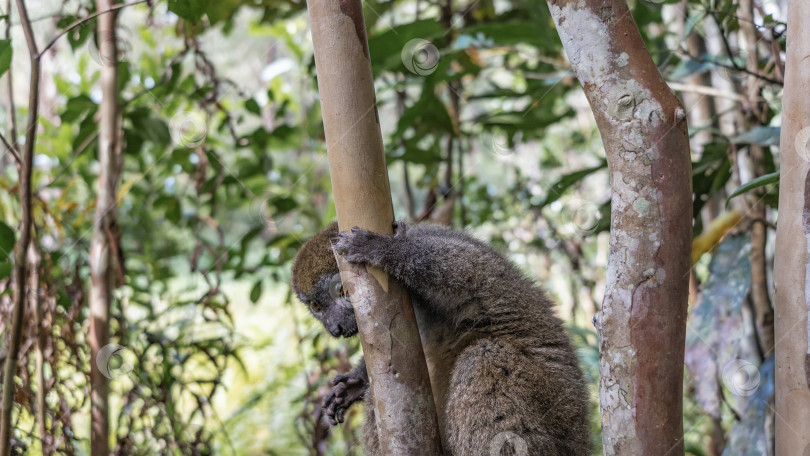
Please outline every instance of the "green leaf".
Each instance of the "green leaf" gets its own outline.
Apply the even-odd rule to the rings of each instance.
[[[156,199],[153,204],[153,207],[157,209],[162,209],[167,220],[176,225],[179,224],[181,217],[181,210],[179,201],[175,197],[164,195]]]
[[[749,191],[769,184],[778,183],[780,176],[780,172],[776,172],[764,175],[751,180],[737,189],[730,195],[726,201],[727,206],[732,198],[745,193]]]
[[[408,42],[414,39],[425,40],[429,41],[435,37],[441,37],[444,31],[442,25],[434,19],[424,19],[391,28],[387,27],[384,32],[369,37],[369,43],[370,59],[376,75],[380,71],[400,68],[404,70],[405,68],[402,62],[402,52]],[[441,45],[437,42],[433,44],[438,48]]]
[[[202,17],[205,13],[209,3],[209,0],[168,0],[168,6],[169,10],[178,16],[190,22],[195,23],[199,22]]]
[[[85,23],[71,30],[66,36],[72,50],[75,50],[82,46],[93,33],[95,29],[95,21],[90,21],[89,23]],[[70,25],[82,18],[69,14],[61,17],[56,26],[57,29],[65,30]]]
[[[171,141],[171,135],[167,124],[161,119],[154,117],[145,109],[141,109],[130,112],[129,116],[134,128],[134,132],[140,135],[143,139],[162,146],[168,145]]]
[[[779,145],[781,127],[764,127],[760,126],[748,131],[744,132],[730,140],[736,144],[751,144],[765,146]]]
[[[16,237],[13,229],[6,224],[0,220],[0,261],[4,261],[11,253],[13,251],[16,240]]]
[[[432,131],[439,131],[445,133],[454,134],[453,123],[447,109],[440,99],[434,96],[432,91],[423,88],[423,93],[420,99],[413,105],[405,110],[398,123],[398,129],[395,135],[400,137],[408,128],[413,128],[424,127]]]
[[[426,165],[434,164],[443,161],[443,157],[441,151],[441,141],[434,141],[430,144],[423,144],[422,137],[415,137],[404,140],[404,150],[398,148],[391,156],[391,160],[400,159],[410,163],[416,163]]]
[[[253,99],[250,99],[245,102],[245,108],[247,111],[257,115],[260,115],[261,111],[259,106],[257,102]]]
[[[550,187],[547,195],[545,199],[540,205],[541,208],[559,199],[567,189],[578,183],[591,174],[604,168],[608,165],[606,161],[603,161],[597,166],[580,170],[564,175]]]
[[[258,280],[253,286],[250,292],[250,299],[254,304],[257,303],[260,298],[262,294],[262,280]]]
[[[13,52],[12,47],[11,40],[0,40],[0,76],[2,76],[10,67],[12,59],[12,54]]]
[[[0,262],[0,280],[3,280],[11,276],[12,270],[12,266],[11,262]]]
[[[276,209],[273,212],[273,216],[278,216],[286,213],[298,207],[297,202],[293,198],[285,196],[278,196],[273,198],[269,201],[269,205]]]
[[[84,114],[88,112],[95,113],[98,107],[87,95],[80,95],[72,98],[67,101],[65,110],[60,116],[63,123],[73,123],[77,120],[83,117]]]
[[[480,34],[494,41],[494,46],[507,46],[519,44],[531,44],[541,48],[551,49],[560,42],[553,40],[546,40],[543,34],[543,28],[548,28],[543,24],[537,24],[532,21],[516,21],[506,22],[495,21],[491,22],[479,24],[464,29],[465,34],[476,36]]]

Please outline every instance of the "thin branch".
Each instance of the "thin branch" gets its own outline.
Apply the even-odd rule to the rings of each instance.
[[[406,206],[409,220],[415,220],[414,200],[408,169],[408,164],[406,160],[402,160],[403,168],[403,185],[405,190],[406,200]],[[397,90],[397,111],[400,118],[402,116],[405,110],[405,106],[406,94],[404,90]],[[406,145],[404,139],[400,137],[399,146],[405,149]]]
[[[16,144],[17,133],[16,122],[16,110],[14,100],[13,75],[13,68],[9,67],[7,71],[8,105],[7,107],[9,123],[9,133],[13,143]],[[10,30],[11,28],[11,0],[6,0],[6,12],[7,16],[6,20],[5,39],[11,41],[11,36]],[[13,156],[16,153],[15,157],[19,165],[21,161],[18,151],[14,147],[10,147],[6,144]],[[4,137],[2,141],[6,142]]]
[[[46,52],[63,36],[77,27],[101,15],[119,10],[127,7],[145,3],[147,3],[151,0],[138,0],[128,3],[115,5],[105,10],[94,13],[81,19],[79,19],[69,25],[58,33],[42,50],[37,56],[37,59]]]
[[[21,158],[19,153],[8,141],[2,133],[0,133],[0,139],[8,150],[10,154],[14,157],[18,165],[22,164],[21,163]]]
[[[19,237],[15,250],[14,275],[14,304],[10,326],[10,333],[4,369],[2,400],[2,415],[0,415],[0,455],[10,454],[11,430],[11,413],[14,402],[16,385],[14,379],[17,372],[18,353],[20,346],[23,322],[23,309],[26,302],[26,281],[28,273],[27,252],[31,237],[32,215],[31,181],[34,149],[37,129],[40,73],[40,61],[35,38],[27,12],[24,0],[15,0],[28,47],[31,63],[29,90],[28,113],[24,151],[21,162],[19,180],[19,193],[21,212],[21,224]]]
[[[740,67],[735,64],[730,65],[714,60],[706,59],[702,57],[693,55],[686,50],[682,49],[679,51],[687,57],[700,63],[710,63],[717,66],[747,74],[772,84],[783,86],[783,81],[778,80],[749,70],[745,68]],[[733,62],[733,58],[729,59]]]
[[[725,98],[740,102],[746,101],[746,98],[739,94],[732,92],[727,92],[713,87],[667,81],[667,83],[672,90],[683,92],[690,92],[713,97]]]

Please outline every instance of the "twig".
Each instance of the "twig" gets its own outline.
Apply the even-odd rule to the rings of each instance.
[[[712,87],[693,84],[689,84],[667,81],[670,88],[676,91],[697,93],[700,94],[715,97],[731,99],[740,102],[746,101],[745,97],[736,93],[723,91]]]
[[[0,133],[0,139],[8,150],[10,154],[14,157],[18,165],[22,164],[21,163],[21,158],[19,152],[10,144],[2,133]]]
[[[16,144],[17,133],[16,124],[16,119],[15,115],[16,111],[14,100],[13,79],[13,68],[9,67],[7,71],[8,105],[7,107],[9,123],[9,133],[13,144]],[[10,30],[11,28],[11,0],[6,0],[6,12],[7,16],[6,20],[5,39],[11,41],[11,36]],[[19,152],[13,147],[9,147],[9,151],[15,156],[19,167],[21,163]],[[5,137],[2,141],[6,142]]]
[[[689,52],[681,48],[681,52],[687,57],[700,63],[710,63],[727,69],[741,72],[755,77],[762,80],[779,86],[783,86],[783,82],[779,80],[751,71],[746,68],[742,68],[735,64],[729,65],[715,60],[707,59],[693,55]],[[733,61],[733,57],[729,59]]]
[[[109,13],[123,8],[149,2],[149,0],[138,0],[128,3],[115,5],[103,11],[99,11],[83,18],[77,20],[58,33],[42,50],[36,57],[38,58],[46,52],[63,36],[75,28],[103,14]]]

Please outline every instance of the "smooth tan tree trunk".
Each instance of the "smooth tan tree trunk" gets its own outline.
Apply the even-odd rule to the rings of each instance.
[[[774,272],[775,296],[775,359],[776,363],[775,386],[776,421],[775,439],[777,456],[810,456],[810,318],[810,182],[810,26],[810,3],[806,0],[789,0],[787,54],[782,117],[779,209]]]
[[[600,373],[599,388],[605,455],[683,455],[682,391],[686,316],[691,245],[691,167],[685,112],[680,102],[665,83],[649,54],[624,0],[547,0],[564,47],[594,112],[605,148],[611,176],[612,200],[610,251],[603,308],[594,321],[600,337]]]
[[[346,230],[356,226],[376,232],[391,234],[394,217],[380,128],[361,2],[357,0],[308,0],[317,73],[334,196],[340,229]],[[378,269],[353,266],[339,261],[343,281],[351,294],[370,380],[379,437],[383,455],[436,455],[442,453],[434,402],[426,364],[415,318],[408,295],[402,286]]]
[[[99,158],[99,171],[96,200],[96,211],[90,249],[90,270],[91,276],[90,299],[90,325],[88,339],[91,351],[91,454],[95,456],[107,456],[109,452],[109,412],[108,408],[109,380],[100,370],[99,363],[108,363],[110,359],[99,359],[100,350],[109,344],[109,315],[112,297],[111,226],[115,219],[116,155],[119,125],[118,120],[118,69],[115,27],[118,12],[110,12],[98,16],[97,36],[101,77],[102,101],[100,107]],[[104,11],[111,8],[112,0],[97,0],[97,11]]]

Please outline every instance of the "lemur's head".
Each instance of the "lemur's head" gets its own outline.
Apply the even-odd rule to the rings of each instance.
[[[313,237],[301,247],[294,261],[292,268],[292,285],[299,299],[306,304],[314,317],[318,319],[333,337],[349,337],[355,335],[358,331],[354,313],[349,299],[343,288],[341,279],[331,246],[331,239],[337,237],[339,230],[335,221]]]

